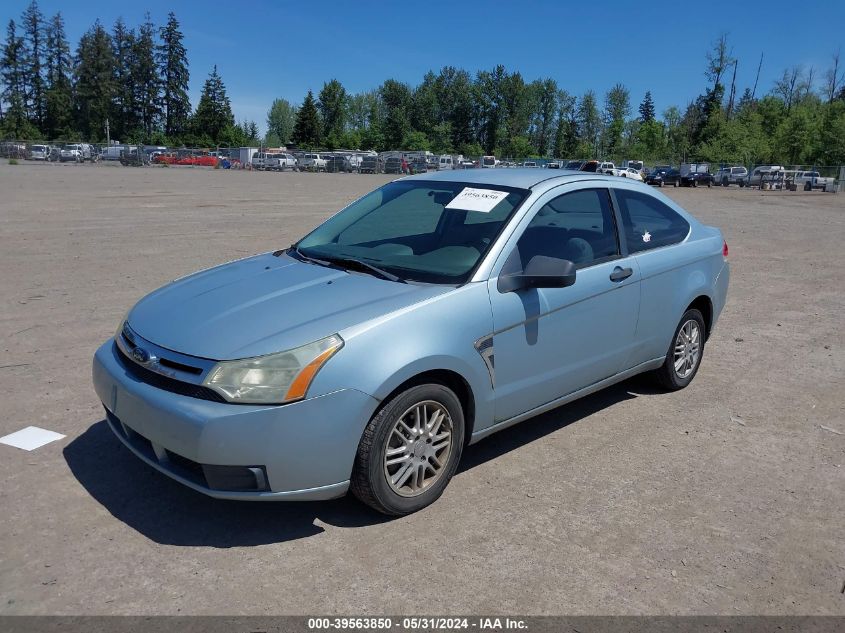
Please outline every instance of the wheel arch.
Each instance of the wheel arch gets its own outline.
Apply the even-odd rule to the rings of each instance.
[[[468,380],[460,373],[451,369],[439,368],[425,370],[405,378],[398,384],[392,387],[384,387],[385,391],[390,389],[382,399],[374,415],[398,394],[412,387],[423,384],[436,383],[447,387],[455,393],[461,403],[465,421],[464,444],[468,444],[474,430],[476,418],[476,395]]]
[[[684,311],[685,312],[691,309],[697,309],[703,316],[705,324],[705,341],[709,337],[712,330],[713,320],[713,303],[711,298],[705,294],[700,294],[690,303]]]

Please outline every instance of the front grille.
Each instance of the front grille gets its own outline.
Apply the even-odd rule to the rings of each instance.
[[[150,370],[129,359],[120,348],[115,344],[118,354],[123,366],[130,375],[141,382],[157,388],[181,395],[214,402],[225,403],[226,401],[220,394],[210,388],[181,381]]]

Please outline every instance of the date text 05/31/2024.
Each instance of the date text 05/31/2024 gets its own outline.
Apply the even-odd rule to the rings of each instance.
[[[351,630],[389,630],[393,629],[402,630],[438,629],[443,630],[522,630],[527,629],[527,623],[523,620],[519,619],[492,617],[467,618],[463,617],[403,617],[400,621],[387,617],[352,617],[348,618],[337,617],[335,618],[309,618],[307,624],[308,630],[328,630],[332,629]]]

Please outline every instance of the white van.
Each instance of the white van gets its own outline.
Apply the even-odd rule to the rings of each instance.
[[[437,167],[437,171],[446,170],[451,170],[455,168],[455,164],[451,155],[441,155],[438,162]]]
[[[497,161],[495,156],[482,156],[480,163],[480,168],[495,168],[497,165]]]

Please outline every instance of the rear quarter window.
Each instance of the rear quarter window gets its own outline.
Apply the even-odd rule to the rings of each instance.
[[[686,220],[667,205],[651,195],[635,191],[616,189],[615,193],[620,209],[629,253],[635,253],[679,243],[685,239],[691,227]]]

